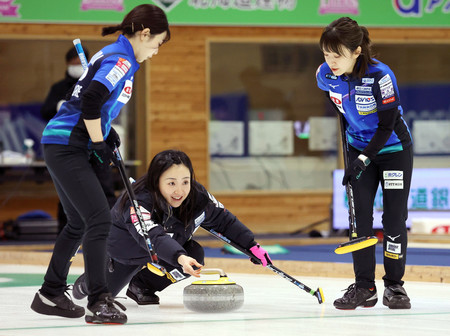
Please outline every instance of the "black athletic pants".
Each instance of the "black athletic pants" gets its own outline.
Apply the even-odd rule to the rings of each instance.
[[[376,192],[379,185],[381,183],[383,195],[383,209],[382,222],[384,234],[383,250],[385,274],[383,278],[385,286],[396,284],[404,285],[402,280],[405,271],[407,244],[407,234],[406,221],[408,214],[407,204],[410,188],[413,164],[412,145],[402,151],[393,153],[377,155],[357,182],[352,183],[354,198],[358,237],[369,236],[373,235],[373,209]],[[352,253],[357,287],[372,288],[375,282],[375,245]],[[360,152],[349,145],[349,163],[356,159]]]
[[[54,248],[51,260],[45,276],[41,290],[45,293],[55,296],[60,295],[65,291],[67,277],[71,263],[81,243],[82,243],[87,285],[89,291],[88,306],[96,302],[99,294],[109,292],[105,278],[106,258],[106,239],[108,235],[111,221],[110,209],[107,199],[99,181],[89,161],[89,154],[87,150],[71,146],[63,145],[48,144],[43,146],[45,161],[68,220],[67,224],[58,236]]]
[[[166,276],[155,275],[146,268],[141,268],[145,265],[126,265],[110,259],[110,266],[106,276],[107,280],[108,286],[113,296],[115,296],[131,281],[139,287],[148,289],[154,292],[161,291],[171,284],[174,283]],[[183,247],[189,256],[197,260],[200,264],[204,265],[204,251],[200,244],[193,240],[189,240]],[[164,267],[170,274],[174,278],[178,281],[180,281],[191,276],[188,274],[184,274],[181,266],[176,268],[172,265],[160,260],[160,265]]]

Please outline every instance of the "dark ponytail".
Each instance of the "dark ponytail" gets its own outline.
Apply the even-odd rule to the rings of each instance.
[[[329,24],[324,30],[321,36],[319,44],[322,51],[334,52],[339,55],[343,55],[343,46],[353,52],[360,46],[361,47],[361,51],[351,75],[353,77],[362,78],[367,73],[369,65],[376,64],[378,62],[374,60],[371,48],[371,42],[367,28],[363,26],[359,26],[356,21],[348,17],[342,17]]]
[[[130,36],[134,35],[136,32],[144,30],[145,28],[149,28],[151,35],[160,34],[167,31],[167,35],[164,42],[170,41],[170,33],[168,21],[165,12],[160,8],[154,5],[148,4],[144,4],[135,7],[125,16],[121,24],[113,26],[104,27],[102,30],[102,37],[120,31],[125,35]]]

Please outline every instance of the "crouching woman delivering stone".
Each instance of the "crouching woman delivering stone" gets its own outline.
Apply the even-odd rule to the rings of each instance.
[[[159,303],[159,297],[154,293],[162,290],[171,284],[185,279],[191,275],[199,277],[201,269],[204,264],[204,251],[200,244],[192,239],[195,232],[200,226],[221,233],[237,244],[252,252],[256,259],[251,261],[265,266],[271,262],[269,254],[255,242],[253,233],[207,191],[195,178],[192,164],[188,156],[183,152],[175,150],[167,150],[155,155],[146,174],[140,178],[132,185],[150,238],[161,265],[165,267],[168,273],[163,277],[152,273],[144,266],[151,261],[140,226],[126,193],[121,195],[112,210],[113,224],[107,241],[109,262],[106,278],[111,293],[114,297],[129,283],[126,295],[141,305]],[[88,295],[86,279],[82,274],[75,282],[73,294],[76,299],[81,299]]]

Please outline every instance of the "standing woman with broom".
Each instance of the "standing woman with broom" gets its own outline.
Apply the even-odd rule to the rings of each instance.
[[[115,304],[124,310],[123,306],[117,303],[112,295],[105,278],[106,260],[106,242],[111,224],[110,208],[100,183],[90,162],[90,157],[106,168],[114,158],[112,147],[120,145],[118,136],[111,127],[111,122],[119,115],[121,108],[130,100],[134,75],[141,63],[157,54],[160,46],[171,38],[167,18],[163,10],[154,5],[144,4],[134,8],[126,15],[121,24],[103,28],[102,36],[122,32],[115,42],[105,47],[93,56],[87,68],[74,87],[70,100],[64,102],[58,112],[49,122],[44,130],[41,142],[44,146],[44,158],[67,217],[67,224],[57,238],[50,263],[44,278],[44,283],[34,297],[31,307],[36,313],[73,318],[85,316],[85,309],[75,304],[65,293],[67,289],[67,277],[72,260],[80,245],[83,244],[83,254],[89,295],[85,320],[89,323],[105,323],[122,324],[127,322],[127,317]]]
[[[411,305],[402,280],[405,270],[407,247],[407,234],[406,221],[408,213],[407,207],[413,164],[412,140],[410,131],[402,116],[403,112],[395,75],[388,66],[373,58],[368,30],[350,18],[343,17],[334,21],[325,28],[320,39],[320,47],[324,55],[325,61],[318,69],[316,74],[318,87],[325,92],[345,121],[345,128],[348,156],[348,161],[343,180],[343,185],[351,184],[353,190],[356,216],[358,223],[356,230],[359,237],[373,236],[373,208],[375,196],[380,182],[383,193],[383,220],[384,240],[383,245],[385,274],[383,277],[385,289],[382,303],[392,309],[409,309]],[[371,246],[353,253],[355,283],[349,286],[342,298],[335,300],[334,305],[337,309],[354,309],[359,306],[372,307],[377,303],[377,291],[375,285],[375,246]]]

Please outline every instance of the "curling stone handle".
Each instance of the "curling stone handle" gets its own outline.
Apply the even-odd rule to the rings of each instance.
[[[216,269],[210,268],[212,269],[203,269],[201,270],[201,274],[209,275],[214,274],[219,274],[221,278],[222,277],[226,277],[227,276],[225,272],[221,269]]]

